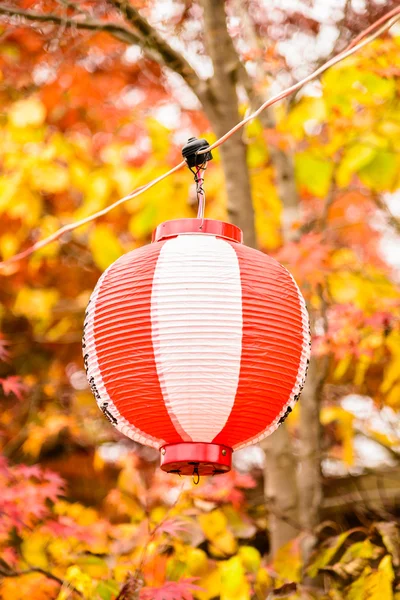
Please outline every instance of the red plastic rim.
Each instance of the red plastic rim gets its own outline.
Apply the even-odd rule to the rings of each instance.
[[[206,219],[191,219],[187,218],[168,221],[162,223],[153,231],[152,242],[156,242],[179,235],[189,233],[205,234],[212,235],[240,243],[243,243],[243,235],[240,228],[232,224],[216,220]]]
[[[169,473],[173,473],[181,475],[197,476],[205,476],[214,475],[230,471],[232,459],[232,449],[226,446],[211,443],[189,442],[180,443],[167,445],[161,448],[161,469]]]

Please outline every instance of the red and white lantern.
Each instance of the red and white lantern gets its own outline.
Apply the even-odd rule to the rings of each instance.
[[[242,245],[242,231],[233,225],[206,219],[183,219],[164,223],[155,230],[152,244],[125,254],[109,267],[99,280],[90,300],[85,319],[84,356],[89,382],[100,408],[123,434],[136,441],[161,450],[161,469],[170,472],[205,475],[229,471],[232,451],[258,442],[273,432],[291,411],[304,385],[310,353],[309,321],[303,297],[289,272],[270,256]]]

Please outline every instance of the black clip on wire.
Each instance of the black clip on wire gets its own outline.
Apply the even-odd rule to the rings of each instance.
[[[211,152],[211,151],[199,154],[199,150],[204,150],[209,147],[209,143],[204,139],[198,139],[192,136],[182,150],[182,155],[185,159],[189,169],[194,174],[194,178],[196,185],[196,191],[198,203],[198,218],[204,219],[205,203],[205,193],[203,187],[204,179],[201,175],[201,172],[206,170],[207,162],[213,158]]]

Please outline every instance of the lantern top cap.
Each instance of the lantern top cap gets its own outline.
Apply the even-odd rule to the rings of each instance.
[[[152,242],[156,242],[184,234],[206,234],[211,235],[239,243],[243,243],[243,234],[240,228],[232,224],[216,220],[196,218],[186,218],[167,221],[159,225],[154,231],[152,237]]]

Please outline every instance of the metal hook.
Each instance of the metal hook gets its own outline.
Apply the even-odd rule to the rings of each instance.
[[[196,186],[196,191],[198,203],[198,211],[197,218],[204,220],[205,209],[205,205],[206,197],[204,187],[203,188],[204,182],[204,177],[201,173],[205,171],[207,166],[207,161],[201,165],[197,167],[196,171],[194,173],[194,178]],[[202,228],[203,222],[201,226]]]
[[[196,485],[198,485],[200,481],[200,475],[198,470],[198,466],[195,466],[193,472],[193,483]],[[197,480],[195,480],[195,476],[197,476]]]

